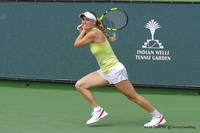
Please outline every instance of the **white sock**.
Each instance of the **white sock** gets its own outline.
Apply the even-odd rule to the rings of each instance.
[[[94,107],[94,112],[98,111],[102,108],[99,106],[95,108]]]
[[[161,114],[155,109],[154,111],[150,113],[152,116],[153,117],[160,117]]]

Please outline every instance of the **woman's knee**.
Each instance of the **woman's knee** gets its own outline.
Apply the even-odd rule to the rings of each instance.
[[[85,90],[83,89],[88,89],[87,85],[83,82],[82,83],[80,79],[79,81],[76,82],[75,87],[78,91]]]
[[[135,95],[126,95],[126,96],[129,100],[134,102],[137,103],[139,99],[139,95],[137,94]]]
[[[81,90],[83,88],[83,84],[79,81],[77,81],[75,85],[75,87],[77,90]]]

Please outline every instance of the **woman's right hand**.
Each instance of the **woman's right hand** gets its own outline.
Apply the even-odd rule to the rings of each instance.
[[[83,31],[82,24],[81,24],[77,26],[77,31],[78,29],[81,33],[82,29]]]

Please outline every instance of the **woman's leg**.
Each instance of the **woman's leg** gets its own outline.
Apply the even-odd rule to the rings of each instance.
[[[147,123],[143,126],[148,127],[153,127],[164,124],[166,121],[163,115],[161,114],[156,110],[155,109],[148,100],[147,100],[143,97],[137,94],[137,93],[132,85],[129,80],[125,80],[119,83],[115,84],[115,87],[123,93],[127,98],[136,103],[150,113],[151,113],[152,117],[152,120],[148,123]]]
[[[124,94],[127,98],[136,103],[150,113],[154,111],[155,109],[150,103],[150,102],[143,97],[139,95],[138,94],[135,90],[133,86],[132,85],[129,80],[125,80],[119,83],[115,84],[115,87]]]
[[[109,84],[108,81],[107,81],[96,71],[94,72],[93,72],[85,76],[78,81],[77,82],[75,85],[76,88],[83,96],[90,104],[93,108],[97,107],[99,106],[93,94],[90,89],[90,88],[95,87],[104,86]]]
[[[77,89],[90,104],[94,109],[92,115],[92,117],[85,123],[87,124],[91,124],[96,122],[100,120],[100,118],[102,118],[108,115],[108,114],[104,109],[99,106],[93,94],[90,90],[90,88],[95,87],[104,86],[108,84],[108,80],[107,82],[97,71],[95,72],[93,72],[80,79],[75,85],[75,86]]]

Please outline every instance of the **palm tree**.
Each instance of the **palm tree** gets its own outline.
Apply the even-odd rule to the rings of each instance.
[[[152,40],[154,40],[154,36],[155,32],[156,29],[161,28],[159,24],[159,22],[158,24],[156,20],[155,22],[152,18],[152,20],[148,22],[145,26],[145,28],[151,29],[150,30],[152,36]]]

